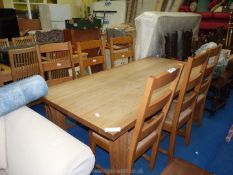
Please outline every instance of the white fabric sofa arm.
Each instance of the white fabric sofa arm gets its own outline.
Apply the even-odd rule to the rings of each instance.
[[[94,167],[95,158],[90,148],[46,119],[27,107],[23,107],[4,116],[5,118],[7,153],[7,167],[6,172],[10,175],[89,175]]]

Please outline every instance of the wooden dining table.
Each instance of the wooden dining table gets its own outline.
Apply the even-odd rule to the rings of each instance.
[[[74,80],[50,87],[48,94],[45,98],[45,102],[48,115],[51,120],[63,129],[66,129],[65,119],[67,115],[86,127],[113,142],[111,150],[112,151],[110,159],[111,165],[110,169],[115,175],[124,172],[127,167],[128,141],[128,136],[129,132],[134,126],[142,99],[147,79],[150,75],[158,75],[163,72],[178,65],[179,61],[168,59],[150,57],[142,60],[108,70],[97,73]],[[118,129],[118,132],[108,132],[109,128]],[[159,94],[164,93],[162,89],[157,93]]]

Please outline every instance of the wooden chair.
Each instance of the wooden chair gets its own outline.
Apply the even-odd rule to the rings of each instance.
[[[208,57],[208,52],[204,53],[194,57],[189,57],[187,63],[185,64],[185,68],[180,86],[180,90],[178,98],[173,101],[164,124],[163,129],[166,133],[170,133],[170,141],[168,151],[162,148],[158,148],[160,152],[168,155],[169,161],[173,159],[175,148],[175,144],[176,134],[178,133],[185,137],[185,143],[189,145],[190,139],[191,131],[194,112],[197,95],[199,91],[201,83],[202,78],[207,65]],[[191,74],[195,74],[195,78],[190,79]],[[180,130],[184,125],[186,126],[185,130]],[[161,140],[163,140],[167,134],[163,135]]]
[[[6,39],[0,39],[0,48],[3,49],[10,46],[8,38],[4,38]],[[2,54],[0,51],[0,59],[1,59],[3,55]]]
[[[206,111],[210,112],[210,115],[213,116],[218,109],[225,106],[226,103],[229,95],[229,92],[232,80],[232,74],[233,76],[232,70],[233,66],[229,66],[231,65],[231,60],[228,60],[228,64],[221,76],[216,78],[213,78],[210,84],[209,91],[212,93],[208,93],[207,100],[211,101],[210,102],[210,106],[205,108]],[[225,53],[227,53],[227,50],[224,50]],[[230,54],[229,52],[228,54]]]
[[[203,115],[205,104],[207,96],[208,91],[213,77],[214,70],[218,62],[221,51],[222,46],[221,44],[214,48],[212,48],[207,50],[209,53],[209,59],[210,57],[209,63],[206,68],[204,72],[204,74],[200,89],[199,94],[197,98],[197,102],[196,103],[194,120],[197,121],[198,125],[201,126]]]
[[[172,72],[163,72],[159,77],[151,76],[149,77],[144,91],[144,95],[141,104],[135,125],[135,128],[129,131],[129,141],[130,139],[127,166],[128,171],[127,174],[131,174],[131,170],[134,162],[137,158],[141,156],[150,148],[152,149],[151,157],[145,156],[145,157],[149,162],[149,166],[151,170],[154,168],[155,160],[161,132],[162,127],[169,108],[180,77],[183,66],[182,64]],[[94,153],[95,153],[97,145],[108,151],[110,155],[110,162],[115,161],[111,159],[111,146],[113,141],[108,140],[94,132],[90,130],[90,145]],[[156,94],[156,90],[167,87],[163,94]],[[102,168],[97,163],[96,167],[100,169],[104,174],[108,174],[108,172]],[[110,164],[110,169],[114,169],[113,168]]]
[[[20,37],[16,37],[12,38],[12,41],[14,46],[27,45],[35,45],[35,41],[33,36],[29,35],[29,36]]]
[[[171,162],[169,164],[163,171],[160,175],[215,175],[212,173],[208,172],[205,170],[195,165],[184,160],[180,158],[176,158]]]
[[[76,77],[74,67],[73,58],[72,47],[70,42],[66,42],[62,43],[51,43],[43,45],[36,45],[38,56],[42,64],[42,68],[46,81],[49,86],[61,83],[66,81],[75,79]]]
[[[82,76],[86,75],[85,70],[86,69],[91,66],[98,65],[102,65],[102,69],[104,70],[106,69],[105,56],[105,51],[104,44],[102,40],[88,40],[90,41],[77,42],[77,46],[78,56],[80,68],[80,75]],[[87,58],[81,56],[83,52],[87,52],[94,49],[98,51],[98,55],[96,56],[92,56],[88,54]]]
[[[127,58],[128,60],[128,62],[130,62],[134,61],[134,46],[133,37],[131,36],[126,36],[122,37],[110,38],[110,46],[109,44],[110,49],[111,65],[113,67],[115,67],[115,61],[120,59]]]
[[[9,50],[8,55],[9,53],[9,58],[11,70],[12,77],[13,81],[15,81],[37,74],[42,75],[42,69],[40,60],[39,60],[37,55],[36,48],[34,47],[29,47],[31,48],[17,49],[13,49]]]
[[[0,39],[0,48],[5,48],[10,46],[9,43],[9,42],[8,38],[4,38],[6,39]]]

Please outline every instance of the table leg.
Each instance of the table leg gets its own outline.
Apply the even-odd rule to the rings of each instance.
[[[65,130],[67,130],[66,121],[66,115],[59,111],[53,107],[47,104],[45,104],[46,111],[48,116],[48,119],[52,121],[54,123],[60,127]]]
[[[128,147],[128,132],[127,132],[121,136],[116,140],[110,143],[109,151],[110,155],[110,174],[113,175],[123,174],[127,174],[127,165]]]

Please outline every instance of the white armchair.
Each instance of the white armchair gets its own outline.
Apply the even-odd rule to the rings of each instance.
[[[0,175],[6,174],[11,175],[89,175],[94,167],[95,159],[93,154],[89,147],[61,129],[45,118],[27,107],[22,107],[0,118],[0,133],[4,133],[4,129],[6,134],[0,134],[0,137],[5,135],[5,138],[0,138],[0,165]],[[6,166],[4,169],[4,156],[1,150],[4,150],[2,146],[5,146]]]

